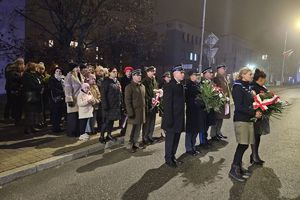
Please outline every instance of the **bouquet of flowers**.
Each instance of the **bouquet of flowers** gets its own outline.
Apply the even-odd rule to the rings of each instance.
[[[279,96],[276,95],[272,92],[261,92],[261,93],[254,96],[253,108],[256,110],[257,110],[261,111],[264,116],[267,117],[273,116],[274,117],[279,117],[284,107],[287,103],[282,101]]]
[[[156,107],[162,114],[163,112],[163,111],[161,103],[161,99],[163,96],[163,90],[161,89],[154,89],[154,91],[156,94],[155,98],[152,98],[152,106],[151,110],[155,109]]]
[[[217,87],[213,85],[210,81],[206,80],[204,80],[200,88],[200,93],[198,97],[198,99],[199,99],[204,102],[205,106],[205,111],[209,112],[211,109],[215,111],[215,112],[219,112],[221,108],[225,105],[225,103],[229,101],[229,98],[225,96],[224,92],[223,92],[222,88]]]

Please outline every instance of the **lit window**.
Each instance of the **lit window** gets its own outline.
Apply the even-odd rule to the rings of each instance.
[[[74,41],[71,41],[70,44],[71,47],[76,48],[78,46],[78,42]]]
[[[48,46],[51,47],[55,46],[54,45],[54,40],[49,40],[48,42]]]
[[[194,57],[194,61],[197,61],[197,54],[195,52]]]
[[[96,51],[99,51],[99,47],[96,47]]]
[[[100,59],[99,58],[97,54],[96,56],[96,60]]]
[[[190,53],[190,59],[192,62],[193,58],[193,53]]]

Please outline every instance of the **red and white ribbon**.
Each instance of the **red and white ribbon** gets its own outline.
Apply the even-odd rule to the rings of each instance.
[[[280,100],[279,96],[275,95],[270,99],[266,99],[262,101],[259,94],[257,95],[255,95],[254,98],[253,107],[255,110],[259,108],[263,111],[266,111],[268,108],[268,106],[276,103],[280,101]]]

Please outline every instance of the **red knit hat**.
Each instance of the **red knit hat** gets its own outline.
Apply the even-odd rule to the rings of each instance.
[[[126,73],[128,71],[133,71],[134,69],[134,68],[130,66],[126,66],[124,69],[124,73]]]

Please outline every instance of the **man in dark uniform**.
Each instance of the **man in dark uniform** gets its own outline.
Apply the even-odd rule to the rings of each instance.
[[[208,131],[209,127],[215,125],[215,114],[213,110],[212,110],[209,112],[205,111],[205,113],[203,117],[205,118],[205,126],[206,126],[204,131],[199,133],[200,141],[200,146],[201,144],[204,148],[208,148],[211,146],[211,142],[207,140],[208,135]],[[214,76],[213,72],[212,67],[204,67],[202,71],[203,77],[202,84],[203,82],[203,81],[207,81],[207,80],[213,84],[212,80]]]
[[[182,83],[181,83],[184,79],[184,71],[181,65],[172,68],[173,77],[170,83],[166,84],[164,88],[164,98],[163,103],[164,113],[162,123],[162,129],[166,130],[165,147],[165,157],[166,165],[172,168],[176,168],[178,163],[179,164],[183,162],[177,161],[175,157],[179,142],[181,133],[184,131],[184,127],[185,115],[184,117],[185,109],[185,100],[184,87]]]

